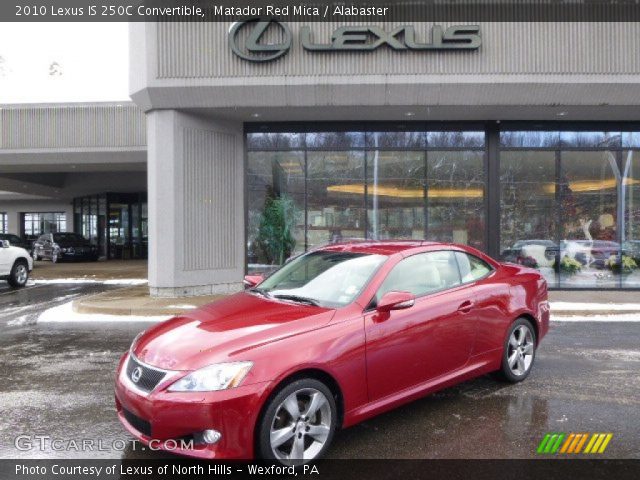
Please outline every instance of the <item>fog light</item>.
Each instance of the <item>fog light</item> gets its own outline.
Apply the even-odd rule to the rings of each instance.
[[[210,444],[214,444],[218,442],[221,438],[221,433],[217,431],[212,429],[207,429],[209,430],[204,430],[201,434],[202,441],[205,443]]]

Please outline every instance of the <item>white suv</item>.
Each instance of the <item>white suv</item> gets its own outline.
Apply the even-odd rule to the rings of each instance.
[[[33,262],[28,252],[24,249],[19,247],[11,246],[9,242],[5,240],[0,240],[0,280],[6,280],[12,288],[20,288],[26,285],[29,275],[33,267]]]

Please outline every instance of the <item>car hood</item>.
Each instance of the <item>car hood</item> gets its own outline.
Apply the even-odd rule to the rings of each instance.
[[[332,319],[335,310],[268,299],[252,294],[242,292],[173,318],[149,329],[138,341],[134,347],[134,355],[144,363],[158,368],[170,370],[193,370],[216,362],[244,360],[233,356],[241,351],[324,326]]]
[[[4,250],[8,252],[12,255],[16,257],[21,256],[29,257],[30,256],[26,249],[23,248],[18,246],[12,245],[9,246],[9,247]]]
[[[91,243],[89,241],[77,240],[62,240],[54,242],[61,247],[90,247]]]

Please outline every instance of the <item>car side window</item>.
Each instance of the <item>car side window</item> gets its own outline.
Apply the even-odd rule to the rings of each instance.
[[[434,251],[413,255],[400,261],[390,272],[376,294],[377,301],[386,293],[393,291],[406,291],[418,296],[461,285],[461,280],[457,264],[452,251]]]
[[[484,277],[490,273],[493,269],[490,265],[483,260],[472,255],[462,252],[455,252],[456,259],[457,259],[463,284],[475,281]]]

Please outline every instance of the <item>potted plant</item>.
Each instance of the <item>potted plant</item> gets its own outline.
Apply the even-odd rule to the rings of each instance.
[[[296,243],[292,233],[295,226],[295,220],[296,210],[294,202],[288,195],[283,194],[279,196],[267,198],[260,222],[257,240],[261,248],[267,257],[270,263],[283,264],[293,251]]]
[[[560,270],[567,274],[572,275],[578,272],[582,269],[582,264],[578,261],[566,255],[560,260]]]
[[[623,254],[620,258],[618,255],[611,255],[605,262],[605,266],[609,269],[614,273],[625,274],[629,274],[639,267],[636,262],[632,257]]]

